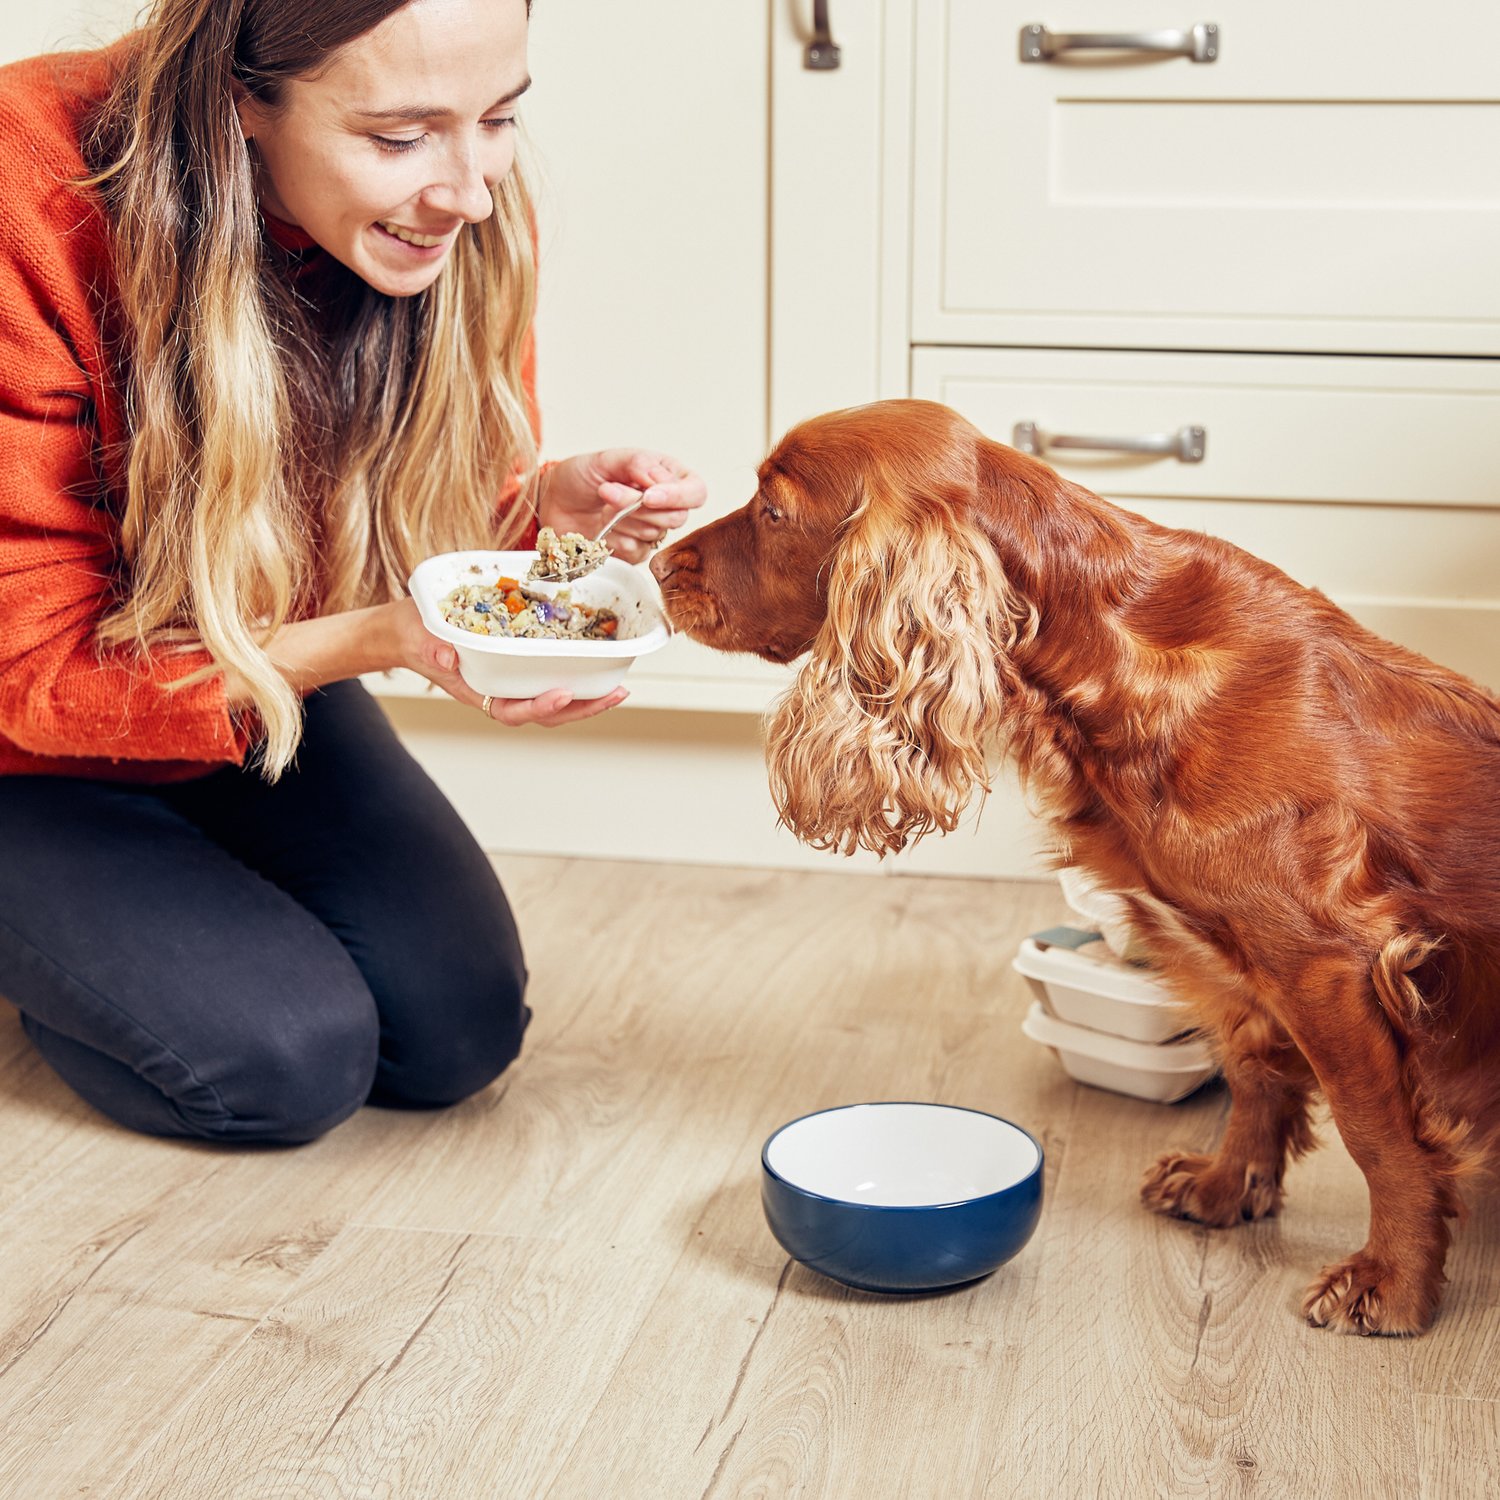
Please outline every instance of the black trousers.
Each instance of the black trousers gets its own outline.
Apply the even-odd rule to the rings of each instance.
[[[145,788],[60,777],[0,776],[0,993],[20,1010],[26,1032],[47,1062],[82,1097],[124,1126],[152,1134],[231,1141],[304,1142],[331,1128],[364,1103],[408,1107],[447,1106],[486,1086],[516,1057],[530,1012],[524,1003],[526,972],[513,916],[490,864],[446,799],[400,745],[383,714],[359,684],[345,681],[310,696],[298,763],[273,785],[251,770],[225,768],[185,784]]]

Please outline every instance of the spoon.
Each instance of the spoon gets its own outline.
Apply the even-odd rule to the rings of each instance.
[[[619,511],[607,522],[594,539],[599,543],[618,522],[636,511],[644,502],[644,491],[639,498],[626,506]]]
[[[644,492],[640,498],[618,511],[601,529],[591,541],[580,538],[583,542],[577,556],[567,561],[560,559],[555,552],[549,557],[540,552],[537,560],[531,566],[528,578],[537,581],[563,583],[575,581],[595,571],[608,557],[608,549],[602,545],[610,530],[644,503]]]

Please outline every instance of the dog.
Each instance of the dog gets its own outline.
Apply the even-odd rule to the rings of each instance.
[[[1362,1334],[1414,1334],[1429,1327],[1440,1301],[1451,1224],[1493,1146],[1500,1095],[1500,702],[1479,685],[1365,629],[1321,594],[1222,539],[1161,526],[1112,505],[934,403],[901,400],[833,412],[794,427],[762,464],[750,503],[674,543],[652,561],[673,626],[710,646],[784,662],[808,658],[766,725],[769,779],[782,822],[811,847],[888,854],[930,833],[951,831],[974,794],[988,791],[995,750],[1007,750],[1055,838],[1055,863],[1076,865],[1126,901],[1136,941],[1216,1043],[1232,1105],[1216,1154],[1167,1153],[1147,1171],[1140,1193],[1151,1210],[1219,1227],[1278,1213],[1286,1164],[1315,1145],[1309,1105],[1320,1093],[1370,1192],[1367,1244],[1317,1276],[1301,1304],[1309,1323]]]

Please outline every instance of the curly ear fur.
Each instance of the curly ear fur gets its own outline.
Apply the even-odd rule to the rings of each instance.
[[[1035,611],[1009,584],[992,543],[971,524],[933,506],[918,510],[868,494],[851,518],[831,564],[826,620],[797,679],[771,715],[767,730],[767,758],[773,796],[782,822],[808,845],[850,854],[862,847],[883,857],[934,831],[951,832],[975,790],[990,790],[990,754],[1014,675],[1009,652],[1035,632]]]

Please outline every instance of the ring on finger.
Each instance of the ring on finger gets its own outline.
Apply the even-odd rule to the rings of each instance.
[[[491,710],[494,699],[492,695],[485,694],[479,707],[481,711],[487,719],[492,718]]]

